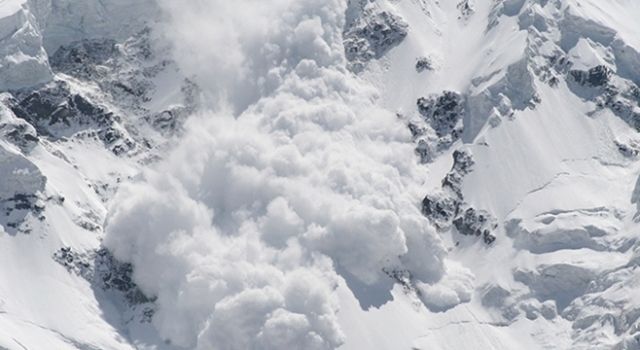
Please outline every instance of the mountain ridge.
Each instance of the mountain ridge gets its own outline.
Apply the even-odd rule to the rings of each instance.
[[[556,0],[468,0],[457,2],[422,0],[320,0],[184,4],[168,0],[132,2],[13,0],[0,3],[0,158],[0,282],[0,343],[0,348],[12,349],[317,349],[464,349],[640,349],[638,205],[640,96],[640,34],[633,21],[640,8],[634,1]]]

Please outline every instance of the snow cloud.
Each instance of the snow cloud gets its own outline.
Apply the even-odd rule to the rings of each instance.
[[[346,71],[342,37],[346,0],[196,0],[183,2],[160,0],[170,19],[168,34],[175,44],[176,55],[182,67],[196,78],[211,102],[211,108],[191,117],[186,134],[177,148],[156,169],[147,171],[139,181],[123,186],[115,200],[108,220],[105,244],[119,259],[134,263],[134,279],[146,294],[157,296],[158,311],[153,321],[160,333],[174,344],[194,349],[329,349],[338,347],[345,339],[335,314],[340,311],[335,289],[343,278],[372,286],[388,277],[384,271],[409,271],[416,283],[432,283],[442,278],[444,250],[439,239],[419,210],[421,174],[406,127],[391,112],[375,107],[376,91]]]

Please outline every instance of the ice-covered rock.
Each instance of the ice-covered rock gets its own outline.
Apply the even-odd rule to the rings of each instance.
[[[408,26],[402,18],[388,11],[376,12],[365,10],[360,17],[346,28],[344,34],[344,43],[346,58],[350,61],[349,66],[352,71],[357,72],[361,71],[370,60],[382,58],[381,57],[387,52],[402,41],[407,36]]]
[[[13,97],[9,94],[2,94],[0,97],[0,138],[1,138],[15,145],[24,153],[29,153],[37,144],[39,140],[37,132],[33,126],[26,121],[15,116],[12,110],[7,105],[11,104]]]
[[[610,68],[603,65],[599,65],[591,68],[587,71],[579,70],[573,70],[570,72],[571,76],[578,84],[583,85],[587,85],[593,87],[597,87],[606,86],[609,82],[613,73]]]
[[[117,261],[107,249],[103,248],[97,250],[84,253],[78,252],[70,247],[64,247],[53,253],[53,259],[64,267],[70,272],[82,277],[92,284],[97,288],[104,290],[113,290],[121,294],[131,305],[147,303],[152,299],[144,295],[133,281],[132,277],[133,269],[131,264]]]
[[[490,245],[497,239],[493,233],[497,227],[497,221],[489,212],[471,207],[465,202],[462,190],[462,183],[464,176],[470,173],[474,164],[473,158],[469,152],[464,150],[457,150],[453,152],[453,164],[451,169],[446,175],[442,181],[442,191],[431,193],[425,196],[421,204],[422,212],[439,230],[446,230],[453,226],[459,234],[470,236],[481,236],[486,244]]]
[[[45,9],[41,20],[44,36],[44,47],[51,55],[61,46],[84,39],[99,39],[108,38],[120,41],[124,40],[148,26],[158,19],[161,11],[156,0],[115,0],[111,1],[91,0],[84,1],[64,0],[37,0],[41,3],[40,8]]]
[[[26,0],[8,0],[0,3],[0,91],[20,89],[48,82],[53,78],[53,74],[49,66],[47,54],[43,47],[42,35],[38,19],[30,10]]]
[[[416,61],[415,68],[418,73],[425,71],[432,70],[434,69],[434,64],[430,58],[426,57],[422,56],[424,57],[418,57]]]
[[[463,121],[465,114],[465,108],[466,102],[463,96],[457,92],[449,91],[445,91],[440,95],[436,95],[428,97],[420,97],[416,103],[420,118],[407,124],[417,145],[416,151],[420,156],[422,163],[428,163],[440,154],[448,149],[453,144],[461,138],[464,126]]]
[[[0,227],[9,233],[14,234],[19,232],[30,233],[31,229],[25,221],[30,217],[35,219],[39,219],[44,209],[42,197],[47,181],[46,177],[43,175],[36,165],[23,156],[12,151],[0,144],[0,188]]]
[[[0,3],[0,91],[23,89],[51,81],[54,75],[49,64],[48,55],[53,55],[60,46],[84,39],[108,39],[123,40],[154,22],[159,17],[159,9],[155,0],[134,1],[130,0],[121,0],[105,2],[97,0],[82,1],[80,2],[68,0],[57,1],[47,0],[8,0]]]
[[[459,93],[448,91],[444,91],[441,95],[428,98],[419,98],[417,102],[418,110],[425,120],[433,129],[439,138],[450,137],[449,143],[455,142],[460,136],[462,128],[461,121],[465,111],[465,101]]]
[[[482,236],[483,240],[486,244],[492,244],[496,238],[492,233],[497,227],[495,220],[489,213],[483,210],[477,210],[473,208],[467,208],[462,215],[453,220],[453,224],[460,234],[471,236],[471,235]]]
[[[76,136],[99,139],[116,154],[122,154],[133,150],[136,145],[135,141],[129,136],[127,130],[121,125],[122,117],[111,111],[105,106],[95,102],[91,98],[73,90],[72,86],[64,81],[55,81],[38,90],[23,95],[19,94],[18,99],[11,107],[16,116],[28,122],[35,127],[39,134],[54,140]]]

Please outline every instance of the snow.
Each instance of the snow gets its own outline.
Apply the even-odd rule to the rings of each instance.
[[[41,21],[44,34],[44,46],[49,54],[53,54],[57,48],[77,40],[86,39],[102,38],[106,37],[118,40],[125,40],[148,25],[152,24],[159,15],[158,6],[154,0],[112,0],[106,1],[92,0],[77,2],[73,0],[40,0],[40,7],[48,10]]]
[[[352,349],[637,349],[640,302],[638,211],[638,137],[633,118],[637,100],[631,87],[640,81],[639,5],[634,0],[476,1],[379,0],[374,2],[337,0],[205,1],[98,1],[0,0],[0,90],[29,90],[53,80],[71,85],[71,91],[93,100],[118,115],[117,128],[141,144],[134,152],[116,155],[98,141],[60,123],[61,138],[48,137],[11,111],[11,93],[3,94],[0,127],[0,206],[12,214],[0,218],[0,348],[15,349]],[[146,71],[166,60],[161,71],[152,77],[148,99],[135,106],[108,98],[103,84],[52,72],[46,56],[59,47],[84,38],[114,38],[125,51],[124,41],[150,23],[154,26],[153,46],[158,54],[138,69]],[[448,226],[437,229],[419,210],[423,196],[443,190],[443,181],[452,168],[452,153],[462,148],[473,160],[460,179],[461,207],[485,211],[498,223],[492,244]],[[464,134],[422,165],[406,122],[420,118],[416,100],[437,95],[454,90],[463,102]],[[54,255],[65,247],[84,255],[106,246],[122,263],[132,263],[132,282],[149,298],[152,316],[140,318],[142,309],[54,261]],[[395,41],[353,73],[343,49],[343,27],[364,16],[390,13],[407,33],[388,33]],[[146,117],[183,104],[185,76],[198,85],[202,107],[166,142],[144,122]],[[598,86],[582,86],[571,78],[570,69],[587,71],[601,64],[611,69],[612,77]],[[39,136],[28,145],[12,144],[13,129]],[[416,61],[428,57],[432,68],[417,72]],[[29,202],[11,202],[15,196],[29,198]],[[95,71],[106,72],[112,60]]]
[[[53,75],[49,67],[46,53],[42,47],[42,36],[39,29],[36,17],[30,12],[25,1],[8,0],[0,3],[0,91],[23,88],[43,83],[52,79]]]

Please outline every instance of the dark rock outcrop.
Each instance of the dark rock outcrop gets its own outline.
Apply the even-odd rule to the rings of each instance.
[[[429,58],[425,57],[419,57],[416,62],[415,68],[418,73],[429,70],[433,70],[433,64],[431,60]]]
[[[461,136],[462,128],[460,124],[465,111],[463,98],[459,93],[448,91],[444,91],[440,96],[427,98],[422,97],[417,100],[417,105],[419,113],[423,116],[424,120],[432,127],[438,137],[442,138],[450,136],[452,143]]]
[[[85,39],[59,48],[50,58],[50,63],[53,69],[56,71],[78,77],[90,78],[101,74],[98,65],[103,65],[109,60],[120,54],[115,41],[110,39],[95,39],[91,40]]]
[[[398,16],[386,11],[377,13],[373,13],[366,11],[350,27],[346,28],[343,35],[346,58],[349,62],[349,69],[355,72],[360,72],[368,62],[374,59],[378,59],[391,49],[404,40],[408,33],[408,26],[406,22]]]
[[[450,91],[444,91],[441,95],[428,97],[422,97],[417,100],[417,108],[421,119],[408,124],[410,130],[414,139],[418,145],[416,152],[420,155],[422,163],[428,163],[436,156],[450,147],[450,146],[461,138],[463,131],[463,121],[465,110],[465,101],[462,95],[458,93]]]
[[[579,70],[572,70],[569,72],[572,78],[579,84],[584,86],[597,87],[603,87],[607,85],[610,81],[611,77],[613,73],[611,69],[603,65],[599,65],[592,68],[587,71]]]
[[[447,230],[453,225],[460,234],[471,236],[482,236],[484,242],[489,245],[493,243],[496,239],[495,235],[492,233],[497,227],[496,219],[488,212],[471,207],[465,203],[462,191],[462,181],[463,177],[471,172],[474,162],[471,154],[463,150],[456,150],[453,155],[454,163],[451,170],[445,177],[442,182],[442,191],[437,193],[427,195],[423,200],[421,206],[422,213],[440,230]]]
[[[83,278],[92,284],[96,288],[106,291],[110,290],[119,293],[127,300],[130,305],[144,304],[153,301],[153,298],[145,296],[132,279],[133,269],[132,265],[128,263],[123,263],[115,259],[111,253],[106,249],[102,248],[98,250],[82,253],[75,251],[70,247],[64,247],[53,254],[53,259],[64,267],[70,272],[75,274]]]
[[[37,90],[23,94],[18,94],[10,107],[15,115],[31,124],[36,130],[39,136],[43,136],[55,140],[76,136],[95,137],[101,141],[116,154],[126,153],[134,149],[136,145],[134,140],[128,136],[126,131],[120,124],[122,118],[110,111],[107,107],[94,102],[87,97],[73,91],[67,82],[61,81],[55,81]]]
[[[482,236],[485,243],[490,244],[494,242],[496,238],[491,232],[497,228],[497,225],[489,213],[483,210],[477,210],[473,208],[467,208],[462,215],[453,220],[453,224],[456,228],[458,232],[464,235],[469,235]]]

